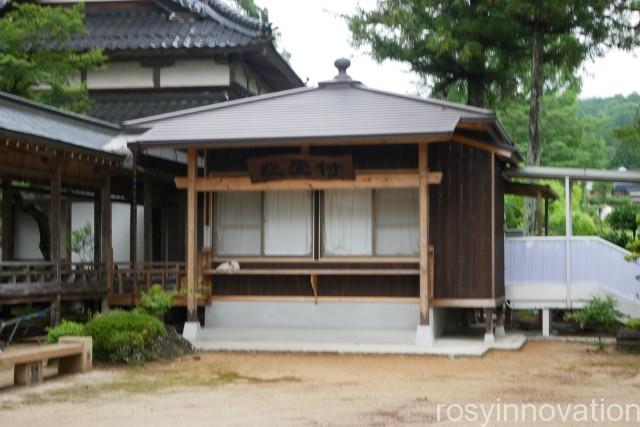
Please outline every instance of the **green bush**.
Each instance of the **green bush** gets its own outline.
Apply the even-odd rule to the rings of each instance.
[[[93,349],[95,359],[112,363],[140,363],[157,358],[152,348],[153,342],[159,337],[166,333],[165,326],[158,318],[139,311],[126,312],[114,310],[98,315],[89,321],[85,326],[85,332],[93,338]]]
[[[636,330],[640,330],[640,319],[630,319],[626,322],[625,326],[626,328]]]
[[[159,319],[163,319],[165,314],[174,306],[174,297],[173,293],[165,292],[160,285],[155,284],[146,292],[142,292],[139,310],[144,313],[150,315]]]
[[[84,326],[82,324],[66,320],[63,320],[58,326],[46,328],[47,332],[47,338],[46,343],[53,344],[58,342],[59,337],[64,336],[81,336],[86,334]]]
[[[602,298],[596,296],[591,299],[584,308],[567,314],[566,319],[577,321],[582,329],[588,327],[593,328],[598,334],[598,348],[603,351],[606,347],[602,335],[609,330],[619,326],[623,315],[617,308],[617,301],[610,296]]]

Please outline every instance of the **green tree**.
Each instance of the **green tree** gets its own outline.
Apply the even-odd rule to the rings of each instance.
[[[519,24],[518,34],[528,34],[529,42],[525,42],[530,48],[531,55],[530,66],[530,101],[528,130],[529,138],[526,160],[527,165],[540,166],[543,140],[542,129],[542,108],[546,79],[545,70],[549,69],[565,75],[573,75],[582,62],[589,56],[599,55],[605,52],[603,48],[612,46],[627,49],[637,46],[640,42],[637,19],[640,6],[639,0],[566,0],[561,2],[545,0],[524,1],[500,0],[505,16]],[[527,200],[525,204],[525,227],[527,232],[533,233],[535,225],[535,200]]]
[[[585,117],[580,114],[578,96],[580,89],[580,80],[572,79],[570,83],[563,84],[559,82],[547,91],[544,98],[545,108],[542,112],[542,126],[545,131],[543,148],[541,154],[541,164],[545,166],[553,166],[599,168],[605,167],[607,163],[607,152],[606,143],[603,137],[597,130],[601,121],[594,117]],[[522,96],[503,103],[497,109],[498,116],[506,129],[515,141],[518,148],[521,152],[526,152],[528,143],[528,120],[529,100],[528,96]]]
[[[79,78],[81,71],[98,68],[104,63],[105,57],[99,49],[94,49],[84,52],[75,52],[65,47],[71,36],[84,31],[83,18],[83,4],[77,4],[70,7],[52,7],[26,3],[16,3],[0,20],[0,90],[4,91],[68,110],[79,112],[89,111],[90,103],[86,86],[75,82]]]
[[[515,78],[519,73],[525,51],[522,42],[521,28],[505,18],[501,8],[492,0],[454,0],[450,1],[428,0],[379,0],[374,10],[357,9],[354,15],[347,18],[355,46],[369,46],[373,57],[379,61],[390,59],[408,63],[414,71],[426,81],[432,81],[432,95],[447,98],[450,92],[464,93],[468,104],[478,106],[491,105],[499,94],[514,93],[517,83]]]
[[[637,222],[637,217],[640,212],[640,206],[629,201],[628,203],[618,206],[607,216],[606,221],[611,227],[612,229],[621,231],[632,235],[633,239],[635,239],[637,235],[636,233],[638,225]]]

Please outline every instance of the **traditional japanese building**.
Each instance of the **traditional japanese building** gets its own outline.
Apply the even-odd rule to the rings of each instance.
[[[165,0],[95,1],[89,0],[85,2],[85,33],[73,36],[67,46],[79,51],[100,47],[109,58],[105,69],[87,71],[77,78],[86,83],[93,102],[91,116],[116,123],[124,120],[303,86],[302,81],[275,48],[271,26],[268,22],[254,19],[239,13],[219,0]],[[78,2],[71,0],[39,0],[39,4],[64,6]]]

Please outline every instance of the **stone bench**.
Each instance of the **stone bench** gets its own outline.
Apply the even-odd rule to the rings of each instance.
[[[14,365],[14,385],[23,386],[43,382],[45,364],[49,360],[58,359],[58,374],[68,374],[89,371],[92,367],[92,337],[84,337],[66,336],[59,338],[59,344],[45,345],[1,353],[0,358],[0,366]]]

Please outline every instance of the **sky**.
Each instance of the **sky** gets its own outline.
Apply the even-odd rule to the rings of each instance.
[[[418,88],[420,80],[405,64],[389,61],[379,64],[368,56],[366,48],[356,49],[350,43],[350,34],[344,20],[340,15],[350,14],[359,6],[367,9],[375,6],[375,0],[256,0],[257,5],[268,8],[269,19],[281,32],[280,45],[291,54],[290,63],[295,71],[313,87],[319,81],[331,79],[337,72],[333,65],[334,60],[343,56],[349,58],[352,64],[347,73],[352,77],[371,87],[407,94],[415,94],[419,92]],[[635,91],[640,93],[640,49],[634,52],[609,51],[604,57],[586,61],[580,71],[583,81],[581,98],[596,97],[606,97],[618,94],[627,95]]]

